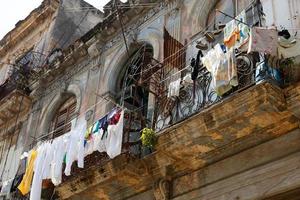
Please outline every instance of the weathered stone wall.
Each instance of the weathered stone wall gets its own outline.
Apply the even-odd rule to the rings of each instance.
[[[270,196],[292,188],[297,188],[298,178],[279,184],[283,174],[289,174],[290,170],[296,169],[298,145],[295,141],[299,140],[299,127],[297,102],[299,90],[297,85],[284,91],[268,83],[263,83],[233,96],[160,133],[159,141],[156,152],[140,160],[132,160],[121,156],[103,166],[105,174],[98,168],[94,168],[83,174],[79,174],[72,180],[61,185],[57,190],[63,199],[69,198],[74,199],[161,199],[254,199]],[[87,119],[89,125],[103,115],[113,106],[98,96],[102,96],[114,99],[117,93],[116,84],[127,59],[127,54],[120,28],[111,26],[106,33],[98,33],[89,41],[84,44],[80,42],[76,43],[71,53],[36,86],[33,94],[34,102],[27,121],[23,124],[17,144],[20,148],[9,155],[11,169],[16,170],[17,162],[10,159],[13,154],[17,159],[24,150],[29,150],[30,144],[43,135],[47,135],[50,123],[56,110],[66,98],[68,94],[75,94],[77,101],[78,122],[86,120],[86,113],[92,113]],[[136,48],[133,43],[147,43],[153,47],[155,60],[163,61],[163,31],[165,26],[170,30],[171,34],[182,43],[187,43],[187,61],[194,56],[196,52],[194,40],[201,36],[200,32],[205,29],[208,15],[217,1],[203,0],[173,0],[166,6],[160,5],[142,12],[126,20],[125,31],[130,52],[134,52]],[[55,41],[60,34],[61,21],[54,25]],[[271,189],[260,185],[275,185]],[[10,178],[13,172],[5,177]],[[88,22],[87,27],[92,27]]]
[[[1,85],[11,65],[5,63],[13,63],[29,50],[33,50],[35,55],[33,62],[35,65],[37,61],[41,64],[45,63],[45,59],[50,53],[53,48],[60,48],[64,49],[82,36],[99,22],[102,20],[103,14],[99,11],[93,9],[82,12],[70,12],[70,10],[81,9],[90,5],[80,0],[65,0],[61,1],[51,1],[51,3],[42,5],[30,14],[25,20],[18,23],[15,28],[1,41],[0,54],[0,83]],[[19,165],[19,160],[22,153],[30,149],[30,145],[38,137],[48,132],[49,128],[49,119],[66,96],[64,93],[71,93],[76,95],[78,103],[78,110],[87,108],[81,106],[82,100],[86,101],[90,95],[81,93],[85,89],[88,78],[88,74],[82,71],[90,62],[95,66],[97,61],[92,61],[87,58],[85,63],[78,62],[81,72],[65,80],[51,84],[46,85],[46,91],[43,87],[44,85],[40,82],[40,90],[44,90],[37,99],[33,95],[34,103],[27,119],[21,123],[21,127],[16,128],[15,133],[8,135],[0,141],[0,175],[3,181],[14,178]],[[37,84],[29,86],[31,89],[35,90]],[[6,126],[0,128],[5,129],[13,124],[6,124]],[[62,37],[63,34],[67,39]],[[31,94],[35,95],[36,91]]]

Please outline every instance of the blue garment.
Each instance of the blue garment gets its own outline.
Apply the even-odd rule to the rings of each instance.
[[[99,123],[99,129],[100,127],[103,131],[103,134],[101,139],[103,139],[105,134],[106,134],[108,126],[108,115],[107,115],[98,121]]]
[[[97,133],[99,130],[100,124],[98,120],[93,126],[92,131],[92,133]]]

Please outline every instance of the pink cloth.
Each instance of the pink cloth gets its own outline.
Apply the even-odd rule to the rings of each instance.
[[[274,27],[270,28],[260,27],[253,27],[251,30],[248,53],[254,52],[258,52],[268,54],[273,56],[277,56],[277,49],[278,45],[277,41],[278,35],[277,31]]]

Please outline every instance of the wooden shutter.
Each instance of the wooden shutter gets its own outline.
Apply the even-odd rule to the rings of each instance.
[[[53,120],[52,124],[52,131],[54,131],[53,136],[53,138],[63,135],[65,133],[69,132],[71,129],[71,120],[75,117],[76,103],[76,99],[75,97],[71,97],[58,109],[56,114]]]
[[[185,49],[184,45],[170,35],[170,33],[164,27],[164,65],[168,66],[167,67],[167,68],[174,69],[174,68],[181,69],[185,67],[185,60],[186,52],[185,54],[186,49]]]

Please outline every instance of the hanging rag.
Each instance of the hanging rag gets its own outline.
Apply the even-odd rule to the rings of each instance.
[[[106,151],[109,157],[112,159],[121,154],[122,146],[123,133],[124,119],[124,111],[122,111],[120,117],[119,122],[115,125],[110,125],[108,128],[108,136],[106,139],[105,143]]]
[[[103,118],[99,120],[99,128],[103,130],[103,133],[101,139],[104,139],[105,134],[106,136],[108,125],[109,125],[108,122],[108,116],[107,115],[103,117]]]
[[[246,19],[247,19],[245,10],[243,10],[237,17],[226,24],[224,30],[224,44],[229,48],[233,47],[238,48],[242,45],[246,43],[249,39],[250,31],[250,27],[247,25],[245,24],[247,23]]]
[[[248,49],[248,53],[255,52],[257,52],[267,54],[274,56],[277,56],[277,52],[278,44],[277,40],[278,36],[277,30],[273,27],[268,28],[264,27],[254,27],[251,29],[250,36],[249,45]]]
[[[60,184],[62,181],[62,168],[66,154],[69,140],[70,138],[70,134],[68,133],[64,135],[54,139],[52,147],[54,152],[53,159],[51,163],[51,179],[52,183],[56,186]]]
[[[290,47],[285,47],[280,44],[280,43],[279,41],[278,52],[278,57],[281,59],[291,58],[296,57],[300,55],[300,40],[296,40],[296,42],[293,42],[290,46],[285,44],[285,46],[289,46]]]
[[[168,93],[168,98],[175,97],[179,96],[180,90],[180,84],[181,80],[179,79],[175,81],[174,81],[169,84]]]
[[[221,96],[230,90],[233,86],[237,86],[238,85],[237,76],[237,72],[236,65],[235,56],[233,48],[229,49],[225,54],[220,44],[217,44],[214,48],[209,51],[202,59],[202,61],[204,65],[211,74],[212,76],[212,86],[218,95]]]
[[[238,21],[236,21],[240,35],[239,39],[236,42],[234,46],[236,48],[238,48],[248,42],[250,37],[250,28],[247,24],[246,26],[247,21],[246,12],[244,9],[236,18],[237,19],[240,21]],[[243,22],[245,23],[240,23]]]
[[[102,139],[104,132],[102,129],[99,129],[98,134],[97,132],[94,136],[94,151],[105,152],[106,152],[106,149],[104,140]]]
[[[77,163],[79,168],[83,168],[84,166],[84,153],[85,151],[84,146],[84,142],[86,127],[86,120],[82,119],[76,126],[74,124],[76,123],[72,123],[72,127],[75,126],[75,127],[71,129],[70,136],[69,145],[68,143],[66,158],[66,165],[65,170],[64,172],[66,176],[70,176],[71,174],[71,166],[75,160],[79,161]]]
[[[193,82],[193,98],[195,98],[196,86],[196,81],[198,77],[200,68],[200,62],[202,67],[201,57],[202,59],[203,55],[203,54],[201,50],[199,50],[197,54],[197,55],[196,59],[193,58],[191,62],[191,65],[193,69],[193,71],[191,75],[191,78]]]
[[[99,130],[100,125],[99,121],[96,121],[93,126],[92,132],[93,134],[98,132]]]
[[[25,195],[29,193],[31,184],[32,182],[33,174],[33,170],[35,163],[35,161],[37,157],[37,151],[33,150],[30,153],[29,159],[28,160],[28,164],[23,178],[18,188],[22,195]]]
[[[189,73],[185,75],[182,82],[183,82],[183,85],[186,86],[193,83],[192,77],[191,73]]]
[[[34,167],[34,174],[31,189],[30,196],[30,200],[40,200],[41,198],[42,184],[43,178],[44,180],[47,176],[48,164],[52,162],[47,159],[50,157],[51,153],[50,153],[52,146],[50,142],[46,142],[39,146],[37,150],[38,153]]]
[[[229,48],[235,46],[236,42],[239,41],[240,37],[240,33],[239,26],[237,24],[236,20],[231,20],[231,21],[227,23],[224,29],[224,44]]]
[[[117,110],[112,117],[109,118],[109,125],[116,125],[118,123],[121,116],[121,111],[123,110]]]
[[[24,174],[19,174],[21,175],[17,175],[14,179],[11,187],[10,193],[16,192],[17,190],[17,188],[20,184],[21,183],[24,176]]]
[[[89,140],[91,136],[93,129],[93,125],[91,126],[86,130],[85,135],[85,140]]]

